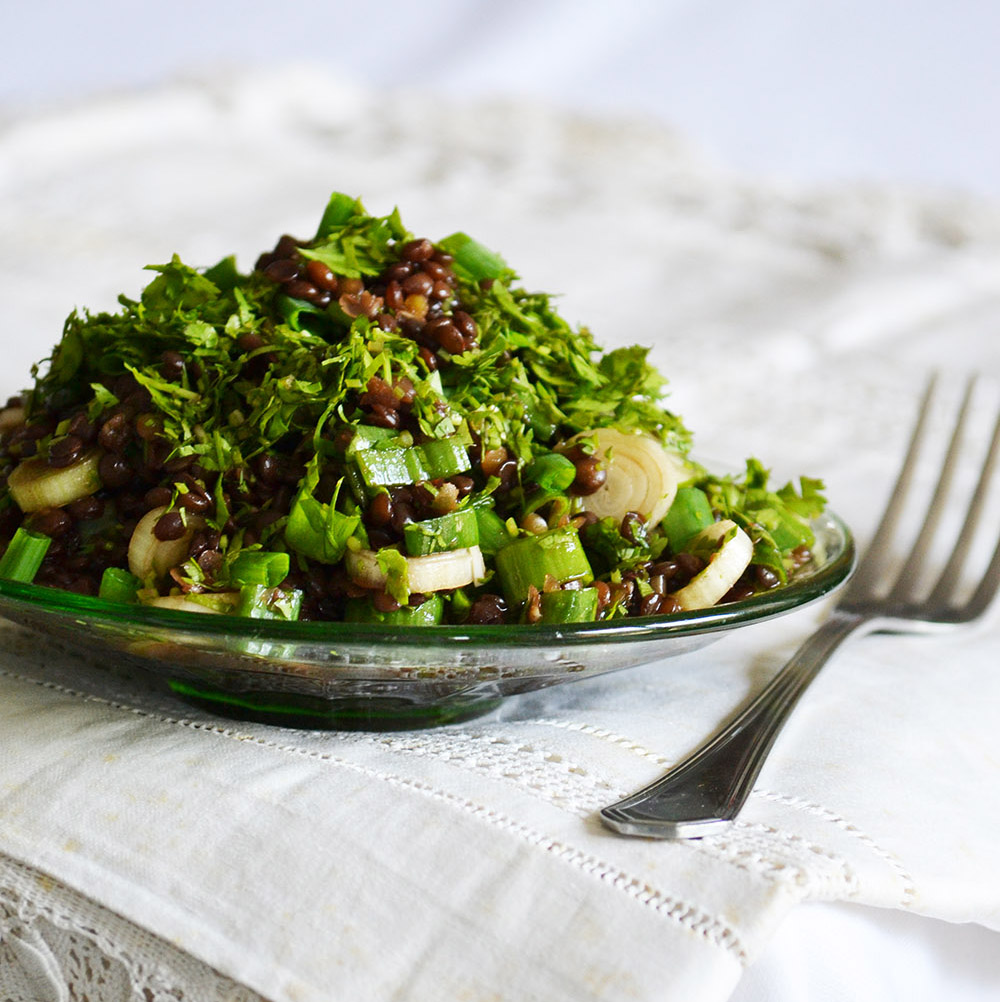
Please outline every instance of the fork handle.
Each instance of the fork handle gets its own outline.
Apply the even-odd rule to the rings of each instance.
[[[779,731],[809,684],[841,643],[864,626],[874,625],[870,616],[837,610],[810,636],[756,698],[751,701],[729,725],[652,784],[600,812],[605,824],[622,834],[658,838],[691,838],[716,832],[730,825],[744,804]]]

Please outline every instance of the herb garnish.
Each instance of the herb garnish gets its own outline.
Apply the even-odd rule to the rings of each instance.
[[[674,556],[657,522],[680,483],[702,522],[691,524],[692,557],[671,571],[670,588],[692,575],[739,531],[753,540],[753,564],[783,583],[814,542],[808,522],[824,508],[818,480],[771,490],[764,466],[751,459],[742,478],[712,476],[687,459],[691,434],[663,402],[665,382],[640,345],[602,352],[587,327],[573,328],[559,315],[549,294],[526,291],[503,258],[460,232],[433,244],[407,231],[398,212],[372,217],[353,196],[333,194],[312,240],[284,237],[245,274],[230,256],[202,271],[175,258],[159,266],[137,300],[122,295],[118,312],[73,312],[48,362],[35,367],[21,423],[1,441],[10,486],[4,508],[9,525],[62,539],[42,561],[40,581],[57,583],[67,560],[84,569],[73,586],[96,590],[102,571],[114,571],[102,593],[153,603],[170,593],[219,595],[218,608],[255,615],[343,616],[389,616],[438,592],[433,616],[461,617],[478,608],[513,619],[644,614],[673,611],[663,564]],[[170,544],[181,556],[166,578],[123,581],[141,515],[162,511],[144,551]],[[630,460],[649,483],[621,511],[620,481]],[[504,548],[530,535],[540,543],[513,549],[538,566],[517,567]],[[582,589],[597,592],[574,601],[544,599],[547,593]],[[714,518],[735,528],[700,538],[695,531]],[[615,429],[616,446],[601,452],[593,435]],[[75,497],[74,465],[86,460],[89,471]],[[438,533],[404,533],[405,526],[426,521]],[[97,457],[101,488],[94,494]]]

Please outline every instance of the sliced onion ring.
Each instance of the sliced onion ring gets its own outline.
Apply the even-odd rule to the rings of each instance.
[[[414,593],[428,593],[450,590],[481,581],[485,577],[486,569],[483,555],[478,545],[469,547],[406,558],[409,590]],[[350,550],[344,555],[348,574],[355,583],[368,588],[385,588],[388,579],[379,566],[377,552],[370,550]]]
[[[187,560],[192,538],[197,530],[204,527],[205,521],[199,516],[190,514],[186,515],[186,530],[182,536],[174,540],[161,540],[156,537],[154,530],[162,515],[168,511],[168,506],[160,506],[149,511],[140,520],[133,531],[128,548],[128,561],[130,572],[144,582],[150,577],[157,579],[165,577],[170,570]]]
[[[21,462],[11,473],[8,479],[8,485],[11,495],[22,511],[27,513],[50,507],[60,507],[93,494],[102,487],[98,471],[100,452],[95,449],[88,452],[67,467],[51,467],[42,459],[35,457]]]
[[[689,583],[671,595],[684,611],[711,607],[717,604],[737,582],[752,559],[753,553],[753,543],[749,536],[731,520],[724,519],[705,528],[692,539],[686,548],[694,551],[715,545],[707,564]]]
[[[572,442],[593,438],[597,445],[596,455],[603,460],[607,475],[605,483],[585,500],[585,508],[601,518],[610,516],[620,521],[628,512],[637,512],[649,523],[655,525],[663,518],[673,501],[679,484],[689,476],[683,459],[679,454],[668,451],[655,439],[646,434],[626,433],[610,428],[602,428],[575,436]]]

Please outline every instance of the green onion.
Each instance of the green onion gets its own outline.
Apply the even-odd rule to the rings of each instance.
[[[298,590],[284,590],[263,585],[246,585],[241,588],[238,602],[234,611],[236,615],[251,618],[277,620],[298,620],[304,593]]]
[[[479,544],[479,524],[474,510],[467,508],[457,510],[435,518],[406,524],[403,530],[405,546],[408,554],[417,556],[469,547]]]
[[[356,452],[354,457],[357,467],[366,486],[370,488],[414,483],[425,478],[421,476],[422,471],[416,446],[408,449],[398,448],[374,449],[363,449]]]
[[[556,453],[542,453],[525,467],[522,476],[522,483],[538,485],[530,491],[525,504],[525,513],[533,512],[554,499],[562,497],[565,504],[564,494],[576,477],[576,467],[568,458]]]
[[[290,558],[288,553],[261,551],[241,551],[232,563],[229,572],[229,577],[232,583],[238,585],[261,585],[273,588],[280,584],[288,575],[290,568]]]
[[[547,493],[559,493],[566,490],[573,482],[576,476],[576,468],[572,461],[566,457],[557,453],[542,453],[525,467],[522,478],[523,480],[535,483]]]
[[[536,535],[523,537],[510,543],[496,554],[496,569],[507,601],[515,606],[525,600],[532,585],[540,591],[544,590],[547,578],[552,578],[559,585],[575,580],[587,585],[593,579],[593,573],[580,538],[574,530],[558,529]]]
[[[443,615],[443,601],[440,594],[430,594],[419,606],[409,606],[403,605],[394,611],[382,612],[375,609],[369,598],[350,599],[345,606],[345,622],[374,623],[386,625],[435,625],[441,622]]]
[[[446,594],[445,598],[448,606],[450,622],[463,622],[467,617],[472,606],[473,601],[468,592],[465,588],[458,588]]]
[[[477,521],[477,525],[480,549],[486,555],[494,555],[514,538],[508,530],[506,521],[502,518],[491,508],[477,505],[474,510]]]
[[[345,456],[354,456],[357,452],[369,449],[377,445],[383,445],[392,439],[399,438],[400,433],[396,430],[377,426],[359,425],[354,429],[354,433],[345,450]]]
[[[506,263],[500,255],[474,240],[464,233],[458,232],[437,243],[439,248],[454,257],[454,269],[468,278],[477,281],[501,278],[509,269]]]
[[[596,588],[590,587],[573,590],[558,590],[550,592],[543,592],[540,596],[540,608],[541,616],[540,623],[559,624],[581,622],[591,622],[596,619],[599,597]]]
[[[662,522],[662,526],[667,537],[671,548],[676,553],[682,551],[690,539],[714,522],[714,514],[708,498],[704,491],[695,487],[680,487]]]
[[[467,471],[471,466],[465,443],[457,435],[446,438],[429,440],[416,448],[420,456],[423,470],[423,479],[430,480],[449,477]]]
[[[51,538],[45,535],[31,532],[23,528],[18,528],[11,540],[6,551],[0,561],[0,578],[27,583],[33,582],[51,543]]]
[[[142,586],[141,580],[124,569],[115,567],[107,567],[103,573],[98,594],[99,598],[109,601],[127,604],[134,604],[137,600],[137,592]]]
[[[469,469],[470,463],[466,446],[458,435],[443,439],[431,440],[420,445],[407,447],[385,447],[360,449],[354,455],[354,460],[363,479],[368,488],[409,484],[453,476]]]
[[[330,317],[325,311],[303,300],[296,299],[282,294],[276,298],[276,304],[281,315],[287,325],[295,331],[322,334],[331,330],[332,324]]]

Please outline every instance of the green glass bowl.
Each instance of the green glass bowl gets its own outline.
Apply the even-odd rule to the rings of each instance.
[[[691,652],[735,629],[794,611],[830,593],[846,580],[854,567],[855,549],[850,530],[836,515],[828,514],[814,522],[821,558],[784,587],[745,600],[707,609],[657,616],[568,625],[386,626],[336,622],[283,622],[180,612],[110,602],[55,589],[0,580],[0,615],[122,666],[132,665],[151,672],[183,699],[226,716],[308,728],[403,729],[457,722],[494,710],[505,697]]]

